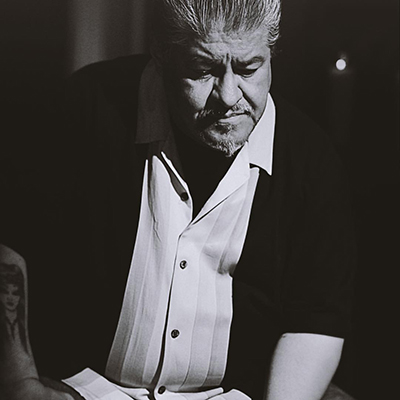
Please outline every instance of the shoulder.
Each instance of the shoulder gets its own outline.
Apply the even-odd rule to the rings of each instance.
[[[121,132],[124,136],[124,132],[133,131],[136,126],[136,116],[138,105],[138,94],[141,75],[150,58],[150,55],[133,55],[99,62],[88,65],[80,69],[67,78],[63,88],[61,114],[66,120],[66,128],[71,132],[78,131],[72,136],[77,136],[80,130],[85,129],[85,136],[94,138],[115,136],[115,132]]]
[[[276,108],[276,130],[277,140],[299,150],[306,151],[310,146],[311,149],[321,147],[331,147],[331,142],[329,137],[325,131],[320,127],[309,117],[277,94],[273,96]]]
[[[129,82],[137,80],[140,76],[143,70],[150,58],[150,56],[146,54],[138,54],[136,55],[132,55],[120,57],[114,59],[96,62],[85,66],[74,72],[71,76],[72,79],[78,79],[117,84],[123,82]]]
[[[132,97],[132,93],[137,92],[141,75],[151,56],[144,54],[138,55],[132,55],[94,63],[86,66],[73,73],[66,81],[67,90],[71,92],[77,91],[84,92],[91,92],[95,95],[104,95],[109,102],[116,103],[127,101]]]
[[[276,119],[274,149],[274,172],[281,169],[296,176],[302,180],[307,176],[310,177],[318,175],[326,166],[337,168],[340,166],[340,161],[329,135],[322,129],[310,118],[278,95],[273,96],[276,108]]]

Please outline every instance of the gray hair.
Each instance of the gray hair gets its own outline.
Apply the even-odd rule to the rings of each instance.
[[[264,26],[268,33],[267,41],[270,48],[274,46],[279,36],[279,26],[281,10],[280,0],[154,0],[154,8],[153,32],[156,48],[165,50],[174,45],[182,46],[195,38],[205,38],[213,28],[221,29],[226,33],[236,32],[234,33],[251,32]]]

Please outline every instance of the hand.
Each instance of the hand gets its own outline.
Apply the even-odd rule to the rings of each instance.
[[[5,296],[0,296],[0,314],[7,318],[0,318],[0,332],[5,334],[0,336],[0,352],[1,356],[0,369],[0,399],[5,400],[74,400],[70,394],[63,393],[48,387],[40,382],[29,342],[29,337],[27,329],[27,321],[28,309],[27,305],[28,293],[27,268],[25,260],[12,249],[0,244],[0,286],[5,287],[13,293],[14,303],[12,310],[8,310]],[[6,323],[7,319],[9,324],[10,318],[18,324],[18,336],[14,337]],[[16,296],[14,285],[19,289]]]
[[[1,391],[0,398],[4,398],[8,400],[74,400],[72,396],[66,393],[60,392],[45,386],[37,379],[33,378],[29,378],[14,383],[8,387],[6,387],[4,391],[5,392]]]

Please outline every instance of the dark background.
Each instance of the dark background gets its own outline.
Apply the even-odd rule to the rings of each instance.
[[[399,267],[398,247],[399,205],[399,120],[398,4],[397,0],[283,0],[281,36],[273,63],[273,88],[310,116],[329,133],[347,169],[352,195],[359,256],[355,293],[354,336],[346,342],[342,365],[337,378],[339,383],[358,400],[393,398],[397,374],[395,350],[398,343],[396,321],[398,313],[396,271]],[[2,0],[0,7],[0,103],[2,126],[0,133],[0,165],[3,171],[18,170],[27,196],[33,199],[42,189],[34,171],[57,142],[57,132],[51,129],[51,103],[42,101],[53,97],[62,80],[68,73],[89,62],[141,51],[146,48],[146,12],[143,1],[125,0],[114,2],[84,0],[86,8],[77,0],[65,1],[43,0]],[[334,72],[336,59],[346,57],[348,66],[341,76]]]

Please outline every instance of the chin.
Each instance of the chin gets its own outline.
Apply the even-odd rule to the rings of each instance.
[[[200,136],[202,143],[211,148],[222,153],[227,157],[231,157],[235,155],[240,148],[244,145],[251,133],[247,134],[238,135],[236,129],[227,127],[228,126],[224,125],[224,129],[220,129],[202,132]]]

